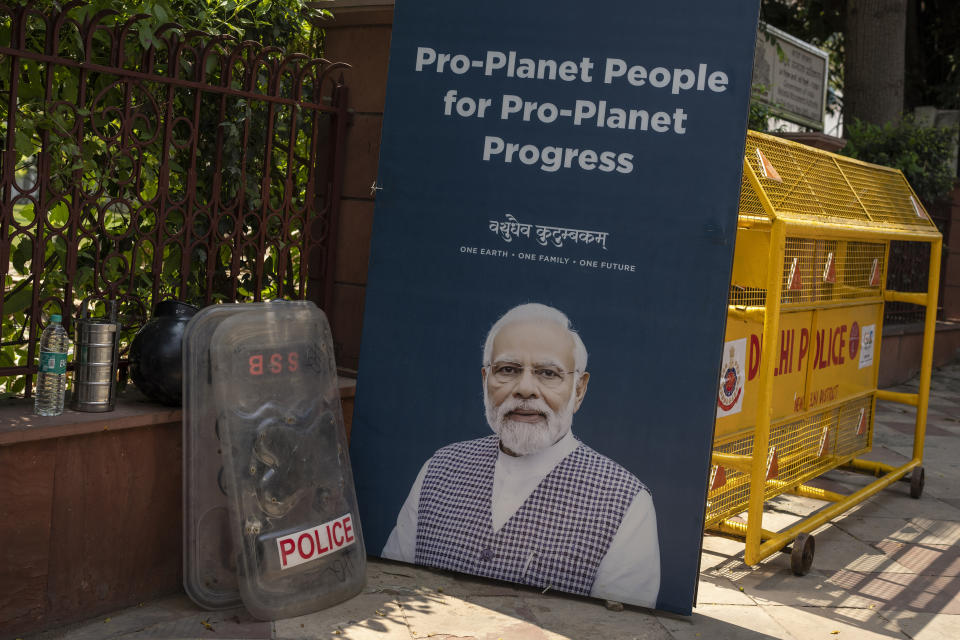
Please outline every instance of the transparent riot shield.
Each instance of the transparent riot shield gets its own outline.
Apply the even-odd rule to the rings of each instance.
[[[262,307],[263,303],[214,305],[204,308],[191,318],[183,336],[183,508],[183,583],[186,592],[195,603],[207,609],[221,609],[237,606],[241,603],[236,571],[236,554],[230,532],[229,513],[224,485],[217,406],[213,399],[213,387],[210,369],[210,339],[222,320],[237,313],[250,312]]]
[[[245,607],[257,618],[272,619],[305,614],[358,594],[364,583],[366,560],[342,420],[330,332],[325,316],[310,303],[268,303],[239,313],[221,312],[209,337],[207,377],[222,463],[216,486],[229,513],[229,528],[238,589]],[[198,557],[216,555],[209,545],[200,542]],[[221,516],[212,519],[222,529]],[[194,412],[209,417],[209,410]]]

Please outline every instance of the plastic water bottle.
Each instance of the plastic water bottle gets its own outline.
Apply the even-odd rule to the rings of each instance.
[[[61,324],[61,314],[52,314],[48,326],[44,329],[40,341],[40,354],[35,397],[34,414],[42,416],[56,416],[63,412],[66,381],[66,365],[69,340],[67,332]]]

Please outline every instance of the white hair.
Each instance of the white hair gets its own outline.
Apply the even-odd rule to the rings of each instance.
[[[533,321],[549,322],[560,326],[569,332],[574,342],[574,355],[575,369],[579,375],[585,372],[588,358],[588,354],[584,344],[577,332],[572,328],[569,318],[558,309],[538,303],[528,303],[516,306],[510,309],[493,324],[486,337],[483,354],[483,365],[487,367],[491,362],[493,344],[496,337],[501,329],[510,324]]]

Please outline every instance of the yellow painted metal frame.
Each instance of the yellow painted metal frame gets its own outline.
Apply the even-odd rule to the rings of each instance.
[[[770,234],[765,307],[730,307],[730,317],[762,319],[763,328],[759,375],[760,387],[751,455],[736,455],[714,451],[713,462],[749,474],[749,496],[746,523],[725,519],[713,525],[712,530],[745,539],[745,563],[753,565],[788,545],[801,533],[809,533],[900,479],[922,464],[932,366],[942,244],[942,237],[931,223],[928,227],[906,228],[885,227],[875,222],[857,195],[857,202],[870,220],[865,222],[814,219],[776,209],[748,158],[752,140],[773,139],[750,131],[744,166],[744,177],[763,206],[766,218],[755,213],[740,216],[740,228],[768,229]],[[880,286],[882,300],[908,302],[925,307],[925,316],[919,392],[915,394],[897,393],[875,389],[878,374],[874,374],[874,398],[916,406],[913,455],[909,462],[897,467],[855,458],[840,462],[847,468],[876,476],[876,480],[850,495],[844,495],[800,484],[774,484],[775,489],[833,503],[779,532],[763,530],[763,509],[768,486],[777,481],[767,479],[766,458],[770,443],[774,373],[778,340],[780,333],[782,275],[787,237],[799,235],[808,238],[878,241],[903,240],[929,243],[931,248],[927,293],[908,293],[886,290],[886,259]],[[878,327],[875,353],[879,356],[882,327]],[[777,145],[802,145],[775,138]],[[881,169],[865,163],[858,163],[869,169]]]

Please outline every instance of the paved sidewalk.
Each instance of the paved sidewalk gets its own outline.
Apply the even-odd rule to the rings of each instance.
[[[214,613],[201,611],[184,596],[172,596],[53,632],[30,636],[23,640],[202,639],[317,639],[386,640],[419,638],[496,640],[591,639],[761,640],[854,639],[888,638],[926,640],[960,638],[960,390],[959,362],[934,371],[925,452],[926,487],[921,500],[910,499],[908,484],[898,483],[816,532],[816,554],[811,572],[802,578],[791,574],[788,555],[776,554],[754,569],[743,564],[743,543],[713,536],[705,538],[697,608],[690,618],[630,607],[614,612],[595,600],[548,593],[385,561],[370,560],[366,590],[353,600],[315,614],[270,623],[255,621],[242,609]],[[866,458],[896,464],[911,458],[914,409],[890,403],[878,403],[873,451]],[[763,526],[777,529],[824,503],[793,496],[781,496],[771,502]],[[869,481],[862,476],[834,470],[817,480],[819,486],[847,493]],[[916,380],[894,390],[916,392]]]

